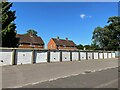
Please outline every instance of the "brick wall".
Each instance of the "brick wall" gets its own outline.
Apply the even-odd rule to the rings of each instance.
[[[55,42],[54,42],[51,38],[47,46],[48,49],[57,49]]]

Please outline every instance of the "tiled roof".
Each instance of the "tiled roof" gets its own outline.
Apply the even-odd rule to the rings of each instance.
[[[71,40],[66,40],[62,39],[52,38],[53,40],[56,44],[56,45],[69,46],[76,46],[76,44]]]
[[[36,36],[32,35],[32,36],[28,34],[24,35],[20,34],[17,34],[16,37],[19,38],[19,43],[26,43],[37,44],[41,44],[39,45],[43,44],[44,46],[44,43],[41,37]]]

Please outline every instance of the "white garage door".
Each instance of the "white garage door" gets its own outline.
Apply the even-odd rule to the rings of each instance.
[[[52,52],[51,50],[50,55],[50,62],[60,62],[60,52]]]
[[[98,53],[96,52],[94,52],[94,59],[98,59]]]
[[[107,59],[107,53],[104,53],[104,59]]]
[[[112,58],[115,58],[115,53],[112,53]]]
[[[111,53],[108,53],[108,58],[111,58]]]
[[[88,52],[88,59],[92,59],[92,53],[90,52]]]
[[[86,60],[86,52],[80,52],[80,59],[82,60]]]
[[[70,52],[62,52],[62,61],[70,61]]]
[[[30,50],[18,50],[16,51],[17,55],[16,53],[17,57],[17,65],[22,64],[31,64],[32,60],[32,51]]]
[[[78,60],[79,58],[79,52],[72,52],[72,58],[73,62],[74,60]]]
[[[35,63],[47,62],[47,52],[43,51],[35,51]]]
[[[2,50],[4,51],[0,51],[0,60],[4,60],[3,61],[2,65],[12,65],[12,50]]]
[[[102,59],[103,59],[103,53],[99,53],[99,58]]]

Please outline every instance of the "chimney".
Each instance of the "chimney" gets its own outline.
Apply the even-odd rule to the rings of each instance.
[[[66,41],[68,41],[68,38],[66,36]]]
[[[59,36],[57,36],[57,40],[59,40]]]

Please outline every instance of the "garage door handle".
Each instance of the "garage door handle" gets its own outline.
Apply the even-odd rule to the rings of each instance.
[[[0,61],[3,62],[3,60]]]

